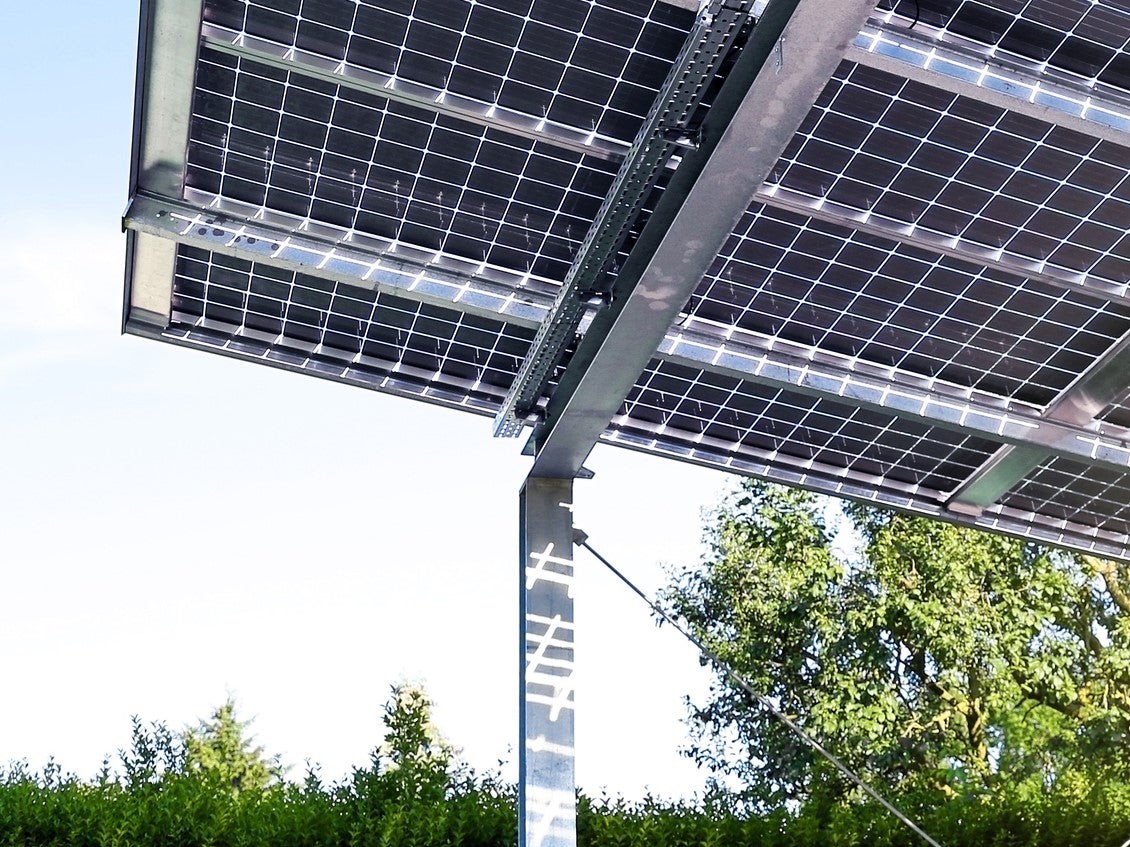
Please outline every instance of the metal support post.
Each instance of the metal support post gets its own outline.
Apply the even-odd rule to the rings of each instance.
[[[519,847],[576,847],[576,822],[574,754],[574,657],[572,479],[527,478],[520,495],[520,656]]]

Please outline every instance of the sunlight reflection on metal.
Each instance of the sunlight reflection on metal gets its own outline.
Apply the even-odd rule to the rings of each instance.
[[[522,744],[519,761],[520,846],[525,847],[572,847],[576,844],[574,740],[574,645],[571,480],[528,479],[521,493],[521,580],[520,603],[521,637],[521,698],[520,715]]]

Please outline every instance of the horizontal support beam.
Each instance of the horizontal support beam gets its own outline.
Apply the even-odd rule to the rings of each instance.
[[[1048,421],[1070,426],[1084,427],[1089,425],[1099,431],[1117,429],[1120,434],[1126,433],[1122,428],[1106,426],[1095,420],[1103,410],[1130,393],[1130,333],[1114,344],[1046,408],[1042,417]],[[950,508],[960,511],[979,510],[997,501],[1036,468],[1055,454],[1047,450],[1023,449],[1013,446],[1003,448],[958,490],[948,504]]]
[[[1005,444],[964,482],[947,501],[946,507],[956,513],[977,516],[986,508],[998,502],[1007,492],[1041,465],[1051,455],[1046,448]]]
[[[1112,96],[1105,97],[1093,88],[1040,66],[1030,68],[1004,60],[998,52],[991,54],[955,44],[952,39],[941,41],[924,32],[912,31],[873,18],[861,31],[846,56],[848,60],[1048,123],[1077,131],[1089,136],[1126,145],[1130,128],[1130,102],[1120,102]]]
[[[1059,289],[1081,292],[1103,300],[1130,306],[1130,281],[1118,283],[1031,259],[999,249],[994,249],[960,238],[941,234],[913,224],[908,224],[796,191],[775,184],[762,186],[753,197],[756,201],[768,206],[911,246],[933,251],[956,259],[1050,285]]]
[[[1050,403],[1046,412],[1047,418],[1077,425],[1085,425],[1092,422],[1109,405],[1120,400],[1130,392],[1130,333],[1123,336],[1077,378],[1069,387]]]
[[[575,152],[611,161],[622,161],[629,147],[627,142],[533,116],[489,102],[382,73],[295,47],[278,43],[212,24],[205,24],[202,28],[204,45],[218,51],[392,100]]]
[[[773,0],[762,15],[705,118],[700,149],[689,154],[677,169],[617,279],[612,304],[594,318],[548,404],[546,422],[535,432],[536,452],[533,475],[548,477],[575,476],[683,307],[825,85],[874,3],[868,0]],[[777,50],[784,39],[791,49]]]
[[[140,194],[132,200],[123,222],[126,229],[164,238],[249,261],[262,262],[372,290],[381,290],[411,299],[448,307],[528,327],[538,326],[548,311],[552,294],[519,286],[525,279],[515,274],[513,285],[502,284],[490,275],[477,273],[481,265],[436,253],[430,261],[413,261],[399,258],[394,251],[375,253],[346,241],[335,241],[307,233],[275,228],[254,220],[230,217],[215,209],[201,208],[186,202]]]
[[[965,515],[946,510],[938,499],[911,486],[879,486],[875,478],[849,472],[841,468],[821,467],[803,459],[754,449],[743,449],[742,453],[706,445],[688,445],[658,434],[648,438],[612,430],[602,440],[606,443],[676,460],[807,489],[819,493],[904,511],[957,524],[1101,556],[1126,560],[1130,554],[1130,537],[1008,507],[995,506],[978,515]]]
[[[851,366],[847,357],[815,352],[773,339],[771,348],[767,338],[760,344],[720,339],[690,331],[666,337],[658,352],[669,361],[757,383],[886,413],[972,436],[1024,447],[1037,447],[1046,452],[1122,472],[1130,470],[1130,439],[1107,437],[1084,427],[1043,418],[1037,409],[1004,401],[981,392],[965,391],[956,386],[899,373],[880,374]]]

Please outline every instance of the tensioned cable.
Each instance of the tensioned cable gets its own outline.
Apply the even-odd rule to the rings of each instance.
[[[942,846],[911,819],[867,783],[838,758],[774,705],[770,699],[756,690],[703,642],[653,601],[627,577],[588,543],[588,535],[581,530],[574,527],[574,544],[584,548],[606,567],[657,614],[697,647],[703,655],[724,671],[729,678],[797,736],[800,740],[827,760],[845,777],[855,784],[915,833],[933,847]]]

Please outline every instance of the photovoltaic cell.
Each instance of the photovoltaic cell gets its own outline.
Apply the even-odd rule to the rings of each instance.
[[[1130,53],[1126,47],[1130,38],[1130,4],[1117,0],[1098,3],[1087,0],[997,0],[991,3],[972,0],[898,0],[895,11],[908,20],[918,19],[921,24],[993,49],[996,56],[1012,56],[1032,63],[1045,64],[1057,70],[1123,90],[1130,90]],[[886,0],[878,5],[880,11],[890,9],[892,4]]]
[[[660,360],[653,360],[629,395],[620,413],[612,422],[612,430],[645,439],[656,438],[694,450],[716,451],[761,460],[781,458],[828,474],[841,473],[860,481],[920,489],[928,497],[951,491],[992,454],[996,446],[989,441],[830,400],[811,397]]]
[[[1130,423],[1130,403],[1103,362],[1130,333],[1130,146],[1111,142],[1116,124],[1101,121],[1130,101],[1130,3],[1069,0],[881,0],[868,27],[894,40],[913,22],[922,38],[902,39],[941,56],[901,76],[845,61],[837,70],[603,436],[611,442],[936,515],[984,469],[1003,441],[1032,428],[1031,446],[1076,458],[1049,458],[977,519],[1032,538],[1126,551],[1130,535],[1130,472],[1114,466]],[[190,242],[178,244],[169,324],[156,327],[157,312],[132,315],[134,331],[487,414],[496,413],[531,347],[535,324],[551,302],[695,19],[694,11],[651,0],[205,0],[182,197],[144,197],[133,228]],[[1033,106],[1011,111],[945,91],[972,82],[964,62],[996,64],[993,92],[1031,90]],[[662,198],[673,169],[665,169],[607,272],[614,277]],[[1042,84],[1065,103],[1056,118],[1093,136],[1032,119]],[[871,62],[887,67],[914,52],[887,41]],[[1091,401],[1108,404],[1090,423],[1054,417],[1056,410],[1090,411]],[[1065,394],[1082,374],[1098,399]],[[705,89],[704,112],[735,57]],[[937,87],[923,83],[947,61],[948,75]],[[545,391],[557,390],[560,366]]]
[[[1047,462],[1001,500],[1003,505],[1094,528],[1124,537],[1130,536],[1130,473],[1092,467],[1062,458],[1056,458]]]
[[[182,245],[178,249],[173,294],[173,323],[236,335],[248,353],[319,362],[325,367],[412,378],[468,394],[485,403],[498,406],[532,340],[533,331],[478,316],[312,276]]]
[[[975,246],[1124,285],[1130,277],[1130,239],[1125,226],[1130,217],[1130,148],[1103,141],[867,67],[843,62],[770,176],[768,183],[867,213],[873,223],[895,227],[911,225]]]
[[[729,327],[777,338],[1036,405],[1045,405],[1076,378],[1090,361],[1130,329],[1130,308],[988,269],[934,253],[754,203],[746,213],[689,302],[688,315],[716,324],[721,332]]]
[[[615,172],[609,163],[298,74],[205,49],[201,53],[189,143],[187,181],[190,188],[322,222],[554,279],[562,279]]]
[[[579,0],[389,0],[377,3],[348,0],[294,0],[284,3],[239,2],[235,0],[209,0],[205,7],[206,21],[361,67],[520,111],[529,115],[628,142],[634,137],[693,21],[693,12],[650,0],[625,0],[596,4]]]

